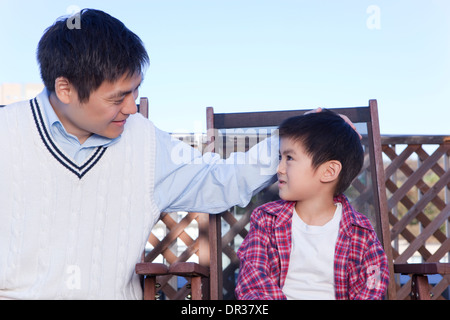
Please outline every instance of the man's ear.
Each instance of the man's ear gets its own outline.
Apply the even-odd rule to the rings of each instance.
[[[64,77],[59,77],[55,79],[55,93],[57,97],[61,102],[65,104],[69,104],[73,99],[76,93],[73,87],[68,79]]]
[[[334,160],[330,160],[323,164],[322,163],[323,168],[321,178],[321,182],[331,182],[336,181],[342,169],[342,165],[340,161]]]

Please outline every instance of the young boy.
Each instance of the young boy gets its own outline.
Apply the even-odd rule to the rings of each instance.
[[[353,209],[348,200],[343,194],[360,171],[363,163],[363,151],[358,134],[339,116],[328,110],[287,119],[279,128],[280,146],[280,161],[277,172],[280,200],[260,206],[252,213],[250,231],[237,253],[241,263],[236,292],[237,299],[297,299],[383,299],[389,279],[387,258],[372,226],[367,218]]]

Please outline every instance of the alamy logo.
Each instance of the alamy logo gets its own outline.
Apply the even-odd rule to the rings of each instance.
[[[379,290],[381,283],[381,272],[378,266],[376,265],[370,265],[367,269],[367,285],[368,289],[372,290],[375,289]]]
[[[369,30],[380,30],[381,28],[381,10],[379,6],[375,5],[371,5],[367,8],[366,13],[371,15],[366,19],[366,25]]]
[[[274,168],[278,163],[278,144],[266,139],[274,135],[278,135],[278,129],[250,128],[246,129],[227,129],[223,130],[209,129],[207,135],[215,137],[215,144],[210,143],[204,147],[200,142],[197,150],[188,146],[191,142],[191,136],[188,135],[180,138],[183,143],[175,144],[171,151],[171,159],[174,165],[195,164],[205,164],[222,163],[228,165],[254,165],[259,166],[261,175],[271,175],[275,174]],[[265,139],[266,143],[257,144]],[[216,153],[211,153],[214,148]]]
[[[67,278],[66,279],[66,285],[69,290],[80,290],[81,288],[81,270],[79,266],[75,265],[69,265],[66,269]]]
[[[67,28],[71,30],[74,29],[81,29],[81,11],[79,7],[74,5],[67,7],[67,13],[71,16],[67,19],[66,24]]]

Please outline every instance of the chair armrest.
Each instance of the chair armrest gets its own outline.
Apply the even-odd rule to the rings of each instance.
[[[201,264],[190,262],[176,262],[178,263],[173,263],[169,268],[169,273],[172,274],[180,276],[194,276],[209,277],[210,271],[209,273],[209,268],[199,265]]]
[[[394,264],[394,272],[404,274],[450,274],[450,263],[437,263],[410,263]]]
[[[135,270],[136,274],[142,275],[153,276],[163,275],[167,275],[168,273],[169,268],[164,264],[160,263],[155,263],[146,262],[142,263],[137,263],[135,267]]]

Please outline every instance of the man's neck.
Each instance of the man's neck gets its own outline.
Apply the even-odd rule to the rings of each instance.
[[[50,104],[62,125],[67,132],[68,133],[74,136],[78,139],[80,144],[82,144],[93,134],[88,134],[74,129],[75,126],[69,122],[69,119],[64,115],[63,108],[69,108],[69,106],[61,102],[58,98],[54,92],[49,95],[49,100]]]

